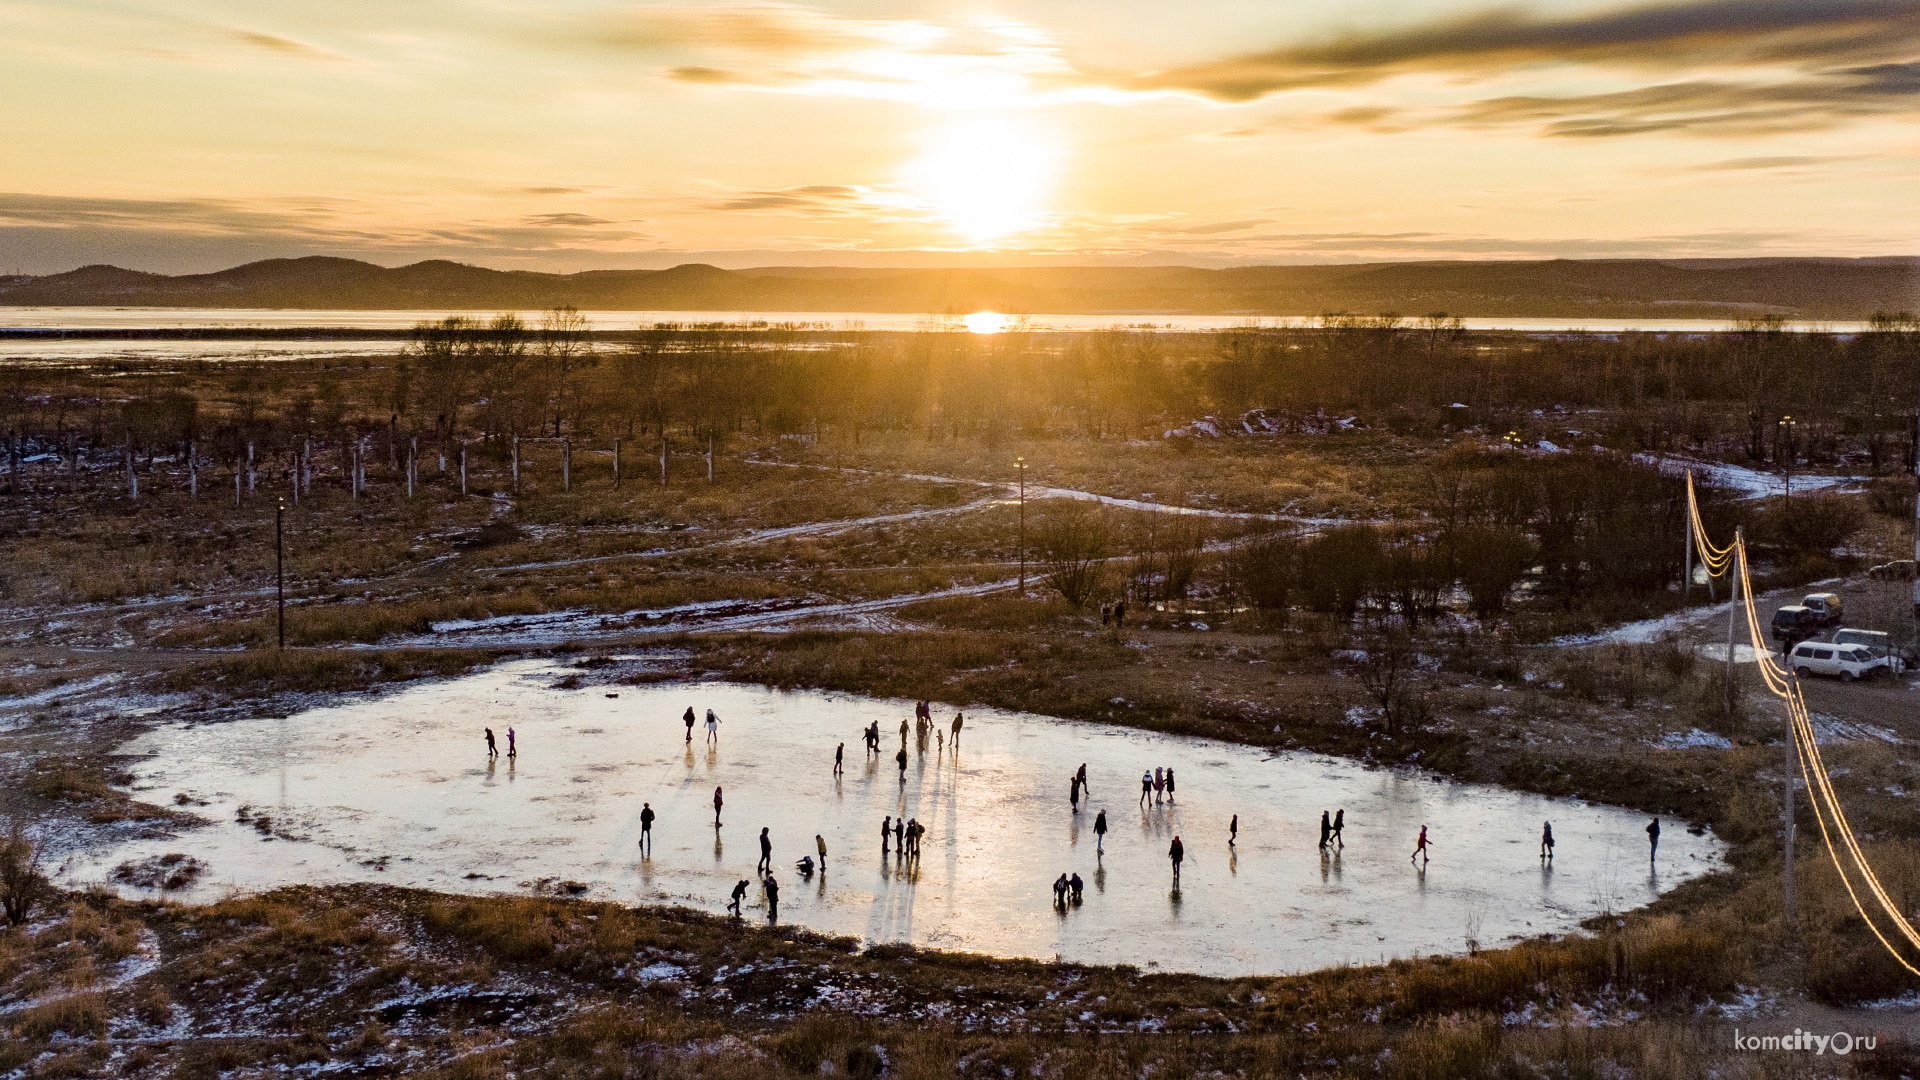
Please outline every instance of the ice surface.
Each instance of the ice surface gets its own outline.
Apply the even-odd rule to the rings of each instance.
[[[1569,929],[1591,913],[1627,909],[1718,865],[1721,844],[1667,820],[1656,873],[1650,870],[1640,813],[1445,781],[1410,770],[1371,770],[1348,761],[1001,711],[968,709],[960,748],[912,745],[904,786],[893,758],[912,703],[716,682],[552,688],[574,669],[542,660],[512,662],[469,676],[292,716],[156,729],[128,744],[140,797],[166,805],[186,792],[216,824],[167,839],[134,840],[84,854],[62,867],[66,882],[102,882],[120,861],[180,850],[211,864],[190,898],[297,882],[381,881],[458,892],[515,892],[539,880],[584,882],[594,897],[722,910],[734,881],[754,877],[760,827],[770,827],[782,920],[861,938],[994,953],[1225,974],[1293,971],[1463,948],[1470,918],[1482,943]],[[905,812],[929,828],[918,868],[879,856],[881,818]],[[1178,802],[1140,807],[1140,773],[1159,765],[1175,769]],[[1316,854],[1319,813],[1345,807],[1348,847],[1335,859]],[[1085,904],[1062,913],[1051,907],[1051,882],[1064,871],[1086,880]],[[705,746],[703,722],[687,746],[680,714],[689,705],[721,716],[718,746]],[[516,729],[519,757],[488,764],[481,728]],[[1075,816],[1068,803],[1069,773],[1086,761],[1093,799]],[[656,851],[643,861],[636,848],[642,800],[656,810]],[[1435,856],[1423,875],[1407,859],[1421,824],[1429,825]],[[793,864],[814,851],[816,832],[828,843],[827,871],[802,879]],[[1559,848],[1550,872],[1536,856],[1541,821],[1552,820]],[[1172,890],[1167,848],[1177,832],[1187,850],[1180,891]],[[865,755],[859,731],[875,719],[883,731],[881,759]],[[1111,827],[1103,859],[1095,856],[1094,813],[1104,807]],[[714,786],[725,787],[724,825],[716,835],[711,804]],[[831,775],[834,745],[846,742],[845,776]],[[1226,846],[1228,819],[1240,817],[1238,851]],[[955,709],[936,705],[936,729],[946,733]],[[755,886],[747,913],[766,918]]]

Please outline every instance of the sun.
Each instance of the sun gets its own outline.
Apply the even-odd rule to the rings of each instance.
[[[930,132],[926,151],[908,168],[908,187],[957,234],[976,246],[986,246],[1044,224],[1061,157],[1060,146],[1020,114],[980,113],[960,117]]]
[[[974,334],[997,334],[1003,332],[1009,324],[1009,317],[1001,313],[989,311],[982,311],[964,315],[962,322],[968,332]]]

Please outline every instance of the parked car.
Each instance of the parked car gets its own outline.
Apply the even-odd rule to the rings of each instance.
[[[1800,604],[1817,615],[1820,626],[1839,626],[1843,619],[1843,603],[1839,595],[1832,593],[1807,594]]]
[[[1896,674],[1915,667],[1918,659],[1913,650],[1897,646],[1888,632],[1848,628],[1835,631],[1832,639],[1835,645],[1865,647],[1877,657],[1889,660],[1892,671]]]
[[[1772,633],[1777,640],[1790,644],[1816,636],[1822,628],[1820,616],[1809,608],[1801,605],[1786,605],[1776,610],[1771,621]]]
[[[1804,679],[1814,674],[1836,676],[1848,681],[1892,673],[1889,659],[1875,656],[1867,647],[1837,645],[1825,642],[1803,642],[1793,648],[1791,653],[1796,674]]]

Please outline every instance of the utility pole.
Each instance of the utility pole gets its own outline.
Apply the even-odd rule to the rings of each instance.
[[[1790,934],[1796,922],[1795,899],[1795,771],[1798,761],[1797,734],[1794,716],[1797,703],[1801,701],[1798,677],[1789,659],[1787,668],[1793,700],[1789,705],[1786,730],[1783,742],[1783,765],[1784,781],[1782,819],[1784,854],[1784,908]]]
[[[1735,665],[1734,661],[1736,616],[1742,606],[1740,582],[1744,575],[1745,557],[1743,538],[1743,528],[1735,528],[1735,550],[1730,557],[1729,566],[1730,592],[1727,649],[1725,668],[1725,715],[1730,721],[1734,714],[1735,696]]]
[[[1019,481],[1019,588],[1021,596],[1025,597],[1026,587],[1026,557],[1024,537],[1025,527],[1025,481],[1026,465],[1025,460],[1023,456],[1015,458]]]
[[[1784,441],[1784,451],[1782,458],[1785,470],[1784,497],[1790,501],[1791,491],[1791,475],[1796,455],[1794,443],[1794,434],[1798,423],[1789,414],[1777,422]]]
[[[520,491],[520,452],[519,437],[516,433],[511,439],[511,449],[512,461],[511,466],[512,488],[514,494],[518,495]]]
[[[276,508],[276,587],[277,609],[277,647],[284,651],[285,643],[285,609],[283,563],[283,521],[285,509],[285,500],[280,499]]]

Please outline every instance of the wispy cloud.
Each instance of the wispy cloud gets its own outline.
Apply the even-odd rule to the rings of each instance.
[[[1441,72],[1478,77],[1507,73],[1520,64],[1586,64],[1628,69],[1672,71],[1714,65],[1766,65],[1818,70],[1906,59],[1920,39],[1920,4],[1912,0],[1696,0],[1550,18],[1514,9],[1498,9],[1418,26],[1341,36],[1318,43],[1292,45],[1144,74],[1124,80],[1130,86],[1187,92],[1226,102],[1244,102],[1293,88],[1358,86],[1409,72]]]

